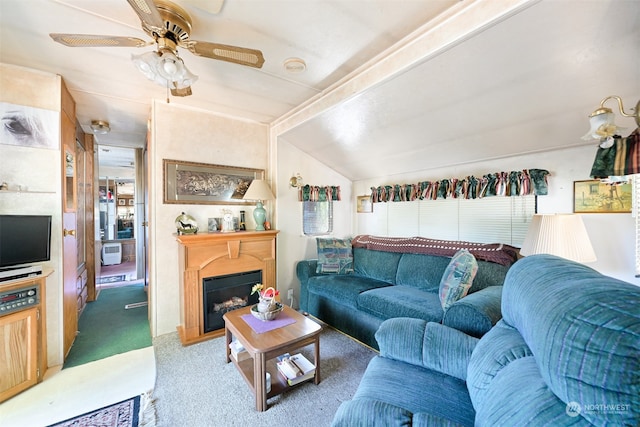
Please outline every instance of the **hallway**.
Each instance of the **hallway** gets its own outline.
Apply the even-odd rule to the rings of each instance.
[[[101,288],[105,288],[119,286],[128,285],[133,281],[137,281],[136,274],[136,261],[128,261],[120,264],[106,265],[101,266],[100,276],[96,278],[96,282]]]

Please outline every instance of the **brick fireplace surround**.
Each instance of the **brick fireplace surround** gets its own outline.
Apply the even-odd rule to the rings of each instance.
[[[182,345],[189,345],[223,335],[224,329],[204,333],[203,279],[236,273],[261,270],[263,283],[267,287],[276,287],[276,241],[277,229],[268,231],[243,231],[227,233],[220,232],[202,233],[191,235],[175,235],[179,245],[180,290],[180,326],[177,327]]]

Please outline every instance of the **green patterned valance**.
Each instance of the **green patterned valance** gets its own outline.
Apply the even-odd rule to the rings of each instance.
[[[636,174],[640,173],[640,129],[636,128],[628,137],[622,138],[617,136],[613,137],[612,145],[606,148],[598,147],[596,155],[591,172],[591,177],[596,179],[607,178],[611,176],[622,176]]]
[[[299,193],[298,197],[299,201],[311,201],[315,202],[332,200],[333,201],[341,201],[340,186],[319,186],[305,185],[299,188]]]
[[[468,176],[462,179],[453,178],[434,181],[424,181],[413,184],[400,184],[372,187],[371,199],[373,203],[424,200],[434,200],[438,198],[454,198],[473,199],[494,196],[509,196],[546,195],[548,191],[547,178],[549,171],[541,169],[526,169],[521,171],[501,172],[484,175],[480,177]]]

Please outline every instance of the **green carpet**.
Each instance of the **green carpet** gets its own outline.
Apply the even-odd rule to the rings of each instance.
[[[101,291],[97,300],[87,304],[79,320],[79,332],[62,368],[66,368],[79,365],[129,351],[147,347],[152,345],[148,316],[147,306],[126,309],[124,305],[147,301],[147,295],[142,284],[105,289]]]

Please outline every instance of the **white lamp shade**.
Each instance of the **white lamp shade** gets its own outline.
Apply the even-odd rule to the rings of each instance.
[[[536,254],[549,254],[558,256],[578,262],[593,262],[597,260],[581,216],[569,214],[551,214],[545,215],[537,214],[533,217],[520,253],[525,256]]]
[[[269,186],[266,181],[258,179],[254,179],[251,183],[242,199],[249,200],[253,200],[257,201],[270,200],[275,199],[275,198]]]
[[[615,116],[609,109],[609,112],[603,112],[590,116],[590,130],[581,138],[584,140],[598,140],[612,136],[625,129],[618,126],[614,123]]]

